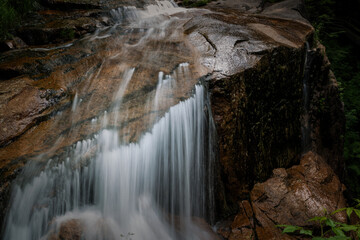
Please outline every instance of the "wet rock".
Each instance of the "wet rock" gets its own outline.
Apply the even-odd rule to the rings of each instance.
[[[5,104],[0,104],[0,115],[2,126],[0,134],[0,146],[8,144],[8,139],[14,138],[20,135],[30,127],[36,123],[36,119],[42,117],[42,113],[50,106],[56,103],[56,98],[61,99],[61,93],[54,93],[55,96],[51,96],[53,103],[49,98],[52,94],[48,94],[48,99],[45,97],[46,93],[45,92],[29,86],[26,86],[18,92],[14,91],[15,90],[10,87],[14,87],[14,84],[9,84],[1,89],[8,92],[12,91],[16,94],[16,98],[8,99]],[[20,80],[24,81],[23,79]]]
[[[55,0],[46,2],[50,9],[39,12],[34,21],[19,30],[26,43],[35,45],[53,43],[49,45],[9,52],[0,56],[0,105],[1,111],[0,126],[7,129],[0,132],[1,143],[0,154],[0,195],[8,193],[12,181],[27,161],[35,161],[38,154],[42,153],[44,159],[61,156],[76,142],[91,137],[101,129],[101,121],[106,120],[121,132],[121,139],[124,143],[135,142],[173,105],[189,97],[194,86],[201,77],[209,84],[213,114],[218,132],[220,165],[216,193],[219,217],[235,213],[238,209],[242,209],[240,214],[224,233],[227,238],[236,239],[243,235],[252,239],[255,233],[266,235],[268,230],[254,225],[255,218],[269,225],[271,221],[255,208],[251,210],[249,203],[243,202],[239,207],[237,202],[245,199],[256,182],[265,181],[275,168],[290,166],[299,161],[301,150],[301,138],[300,118],[302,111],[302,82],[305,53],[305,42],[312,38],[313,28],[305,22],[294,19],[276,18],[269,9],[267,15],[243,14],[240,8],[217,8],[215,13],[208,10],[193,10],[176,14],[177,20],[166,22],[169,30],[158,31],[165,36],[147,39],[142,37],[150,29],[145,25],[129,31],[121,26],[110,28],[104,28],[95,34],[89,34],[97,28],[109,25],[113,21],[106,8],[97,1],[75,1]],[[175,74],[181,63],[189,63],[189,76],[183,76],[174,92],[164,92],[165,99],[156,110],[147,107],[148,99],[154,97],[160,70],[165,74]],[[121,101],[108,93],[119,91],[124,75],[133,67],[135,71]],[[285,193],[288,189],[280,182],[290,174],[283,169],[273,172],[277,176],[276,191]],[[258,12],[263,9],[260,2],[241,1],[246,11]],[[112,7],[127,5],[130,1],[117,1]],[[328,75],[313,78],[315,86],[317,79],[325,79]],[[320,64],[313,68],[314,73],[321,68]],[[144,6],[142,0],[132,3]],[[334,159],[334,167],[342,159]],[[128,113],[117,117],[119,111]],[[252,190],[254,196],[261,190]],[[322,115],[321,125],[327,115]],[[121,109],[115,108],[120,101]],[[332,137],[338,136],[336,130]],[[322,90],[327,85],[321,84]],[[334,108],[333,117],[337,114]]]
[[[116,8],[120,6],[131,6],[142,7],[147,4],[154,3],[154,0],[119,0],[109,0],[105,1],[93,0],[43,0],[43,4],[52,8],[63,9],[61,10],[80,9],[111,9]]]
[[[29,45],[36,45],[57,44],[67,42],[81,37],[88,33],[93,33],[97,28],[109,26],[114,23],[109,10],[125,6],[135,6],[140,8],[155,2],[154,0],[142,0],[134,1],[130,0],[116,1],[72,0],[44,0],[40,3],[44,5],[40,10],[27,17],[22,23],[20,28],[16,29],[15,34],[24,40]],[[10,47],[6,47],[5,42],[1,49],[7,50],[8,48],[12,49],[14,44],[10,43]]]
[[[264,2],[263,0],[239,0],[235,1],[229,0],[222,0],[221,2],[219,1],[213,1],[207,4],[206,7],[207,8],[222,11],[225,9],[229,9],[236,10],[240,12],[257,13],[259,13],[262,9]]]
[[[343,152],[345,128],[345,119],[343,102],[341,100],[340,95],[339,86],[334,75],[330,69],[330,63],[325,53],[325,47],[318,43],[316,43],[314,47],[309,50],[309,60],[310,64],[309,69],[309,100],[310,104],[309,109],[309,120],[311,132],[310,137],[311,141],[310,145],[311,149],[321,155],[335,171],[341,180],[344,175],[344,165]]]
[[[101,10],[71,10],[67,11],[51,10],[42,10],[31,16],[28,23],[24,25],[16,31],[17,35],[21,37],[28,45],[41,45],[59,43],[70,41],[80,37],[87,33],[92,33],[99,27],[103,27],[108,25],[108,23],[103,21],[103,17],[109,14]]]
[[[313,29],[308,25],[296,22],[252,16],[236,15],[231,12],[225,14],[207,14],[195,17],[186,23],[185,31],[192,43],[200,53],[200,63],[212,70],[212,75],[208,77],[211,94],[212,109],[219,139],[219,156],[225,182],[226,204],[218,204],[227,207],[229,212],[233,212],[237,201],[245,198],[255,182],[266,180],[271,174],[273,169],[279,167],[288,167],[295,163],[299,160],[301,151],[301,129],[300,118],[302,111],[302,85],[305,50],[305,41],[311,36]]]
[[[294,21],[299,21],[309,25],[311,24],[304,18],[305,14],[305,6],[304,1],[300,0],[286,0],[267,6],[266,5],[261,13],[262,14],[268,16],[276,17],[293,20]]]
[[[10,40],[6,40],[6,41],[0,43],[0,52],[2,52],[14,49],[21,49],[27,47],[27,45],[22,39],[18,37],[14,37],[14,38]]]
[[[0,71],[8,73],[6,79],[0,83],[6,90],[1,96],[4,110],[8,102],[16,103],[33,99],[30,112],[25,106],[16,106],[17,111],[3,111],[2,121],[8,122],[16,115],[18,119],[11,129],[2,132],[1,141],[4,147],[0,149],[1,168],[7,173],[2,176],[7,181],[15,175],[14,171],[33,158],[40,152],[49,157],[61,155],[75,142],[91,136],[101,128],[100,121],[106,117],[116,127],[121,125],[124,142],[136,141],[147,128],[172,105],[189,96],[197,79],[209,73],[208,80],[212,98],[212,107],[219,137],[221,173],[225,182],[225,190],[218,195],[222,212],[233,212],[237,209],[236,202],[247,195],[255,181],[265,180],[275,167],[286,167],[298,160],[300,149],[300,124],[298,120],[301,113],[302,64],[304,57],[304,42],[311,36],[313,29],[306,24],[280,19],[242,14],[227,9],[220,13],[196,10],[175,14],[179,19],[168,24],[179,31],[172,35],[170,31],[164,32],[167,39],[151,39],[144,45],[139,44],[145,28],[130,32],[122,28],[107,28],[67,45],[54,45],[8,53],[0,58]],[[192,81],[184,81],[174,93],[169,93],[169,101],[163,104],[158,112],[144,109],[148,98],[154,94],[158,79],[157,69],[169,74],[183,62],[188,62]],[[59,10],[44,11],[36,24],[44,24],[55,30],[61,27],[61,21],[73,21],[72,14],[85,24],[87,17],[97,19],[102,10],[94,9],[85,11],[75,10],[66,14]],[[129,115],[116,120],[115,99],[107,93],[116,91],[126,70],[133,67],[137,69],[124,95],[122,107],[129,110]],[[92,124],[89,120],[97,118],[97,124]],[[72,114],[72,106],[76,107],[76,114]],[[63,121],[67,117],[72,121]]]
[[[1,196],[8,196],[10,184],[28,161],[38,161],[37,157],[41,152],[44,160],[64,155],[77,141],[93,137],[102,127],[101,122],[107,120],[111,127],[118,128],[121,133],[121,141],[126,143],[135,142],[172,106],[190,97],[197,81],[205,73],[198,69],[192,50],[184,40],[183,32],[167,31],[162,38],[154,37],[142,42],[144,35],[148,29],[130,31],[112,28],[113,33],[105,30],[96,35],[90,35],[69,45],[26,49],[6,52],[0,56],[0,72],[6,73],[0,83],[0,128],[0,165],[1,173],[0,186]],[[164,76],[175,73],[180,84],[174,91],[165,87],[162,97],[163,101],[159,101],[157,108],[147,107],[149,99],[154,98],[159,78],[159,71],[163,72]],[[129,74],[133,71],[131,79],[123,93],[118,96],[108,93],[118,93],[125,74]],[[185,70],[180,63],[189,63]],[[183,20],[178,21],[170,24],[183,24]],[[119,111],[126,113],[117,117]],[[0,213],[6,215],[3,207]],[[1,208],[7,204],[2,202]],[[118,107],[121,100],[121,108]]]
[[[79,220],[75,219],[72,219],[65,222],[63,222],[60,226],[59,231],[57,234],[53,234],[47,239],[50,240],[81,240],[82,238],[83,227],[82,226]]]
[[[198,233],[194,237],[201,240],[210,240],[208,239],[215,240],[221,240],[221,238],[216,234],[208,223],[204,219],[196,217],[193,217],[192,220],[193,227],[197,229],[197,230],[193,232]],[[180,237],[183,231],[181,226],[177,226],[180,228],[176,230],[178,230]]]
[[[225,187],[225,195],[220,205],[223,210],[234,213],[237,201],[245,198],[254,184],[259,181],[265,181],[271,174],[274,168],[290,166],[298,162],[302,150],[301,141],[301,122],[303,99],[304,62],[307,40],[312,47],[313,27],[299,15],[291,17],[291,11],[300,11],[302,6],[300,1],[284,1],[276,5],[264,6],[264,11],[257,15],[241,15],[233,9],[221,9],[222,14],[210,13],[194,17],[185,24],[185,33],[200,54],[200,63],[213,71],[212,75],[208,77],[211,94],[212,108],[219,138],[219,155]],[[343,168],[342,150],[344,125],[343,124],[344,115],[336,81],[329,71],[329,63],[325,60],[323,51],[314,50],[317,54],[317,60],[308,62],[308,69],[310,65],[311,96],[311,114],[313,150],[322,156],[340,176]],[[270,9],[278,11],[270,13]]]
[[[249,202],[245,200],[239,204],[239,212],[235,217],[231,225],[231,232],[228,238],[228,239],[232,240],[243,239],[256,239],[255,233],[253,229],[254,229],[254,224],[253,211],[251,206]]]
[[[137,235],[136,233],[130,233],[118,235],[119,234],[118,229],[115,229],[112,222],[101,217],[92,215],[93,219],[85,219],[80,214],[80,218],[71,219],[67,219],[66,215],[55,220],[48,234],[43,238],[49,240],[76,240],[85,239],[83,240],[91,239],[95,236],[103,236],[107,239],[111,240],[122,239],[132,239],[133,234],[135,239]],[[213,232],[210,225],[203,219],[195,217],[192,220],[192,228],[197,229],[193,232],[197,233],[196,238],[202,240],[220,240],[219,236]],[[175,222],[174,224],[175,230],[180,238],[186,236],[182,236],[183,228],[182,224],[187,224],[176,216],[172,218]]]
[[[227,239],[246,239],[251,231],[253,236],[255,232],[258,239],[297,239],[299,238],[281,233],[281,229],[277,228],[276,225],[286,224],[307,227],[317,227],[314,223],[307,220],[316,216],[323,216],[325,208],[329,212],[345,207],[346,203],[343,194],[345,187],[339,180],[335,173],[322,157],[312,152],[309,152],[302,157],[300,164],[287,169],[281,168],[273,170],[273,176],[263,183],[257,183],[252,190],[250,194],[251,202],[243,201],[240,205],[240,211],[235,217],[231,225],[231,233]],[[346,214],[343,212],[333,216],[335,221],[346,222]]]

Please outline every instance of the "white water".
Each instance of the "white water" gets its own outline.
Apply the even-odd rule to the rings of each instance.
[[[16,187],[12,206],[4,239],[39,239],[50,232],[48,236],[59,230],[60,224],[71,219],[79,219],[84,228],[84,239],[120,239],[121,234],[134,233],[131,239],[208,239],[206,234],[192,224],[192,216],[206,216],[206,207],[212,198],[211,185],[212,153],[207,148],[211,147],[211,140],[207,134],[213,126],[205,113],[204,90],[202,86],[196,86],[196,93],[193,97],[171,108],[169,112],[155,124],[151,131],[143,136],[139,143],[132,143],[128,145],[118,145],[118,131],[105,129],[92,139],[82,141],[77,143],[62,163],[54,164],[50,160],[45,170],[23,187]],[[86,155],[97,145],[99,150],[91,160],[88,166],[85,162]]]
[[[7,217],[4,235],[4,240],[29,240],[48,239],[57,235],[62,225],[68,224],[70,220],[75,220],[80,227],[81,237],[86,240],[137,239],[157,240],[162,239],[211,239],[209,233],[195,224],[194,217],[210,218],[208,210],[213,208],[213,157],[212,135],[214,127],[206,94],[203,86],[197,85],[191,98],[172,107],[137,143],[121,144],[118,130],[108,128],[105,111],[102,124],[103,129],[90,139],[77,142],[68,152],[67,156],[48,160],[46,167],[38,174],[33,170],[39,167],[35,163],[29,164],[13,189],[10,210]],[[191,77],[189,73],[189,64],[183,63],[170,75],[165,75],[159,70],[158,84],[153,97],[147,104],[157,111],[158,106],[164,99],[163,94],[176,87],[177,79],[185,79]],[[122,75],[122,82],[114,96],[118,100],[115,108],[119,109],[123,95],[136,69],[131,67]],[[81,100],[76,93],[71,110],[76,115],[77,106]],[[149,7],[144,11],[153,14],[155,7]],[[98,119],[92,119],[91,123],[96,123]],[[167,3],[165,8],[171,8]]]
[[[145,8],[140,10],[135,7],[131,6],[126,7],[119,7],[121,8],[111,10],[110,15],[119,23],[125,23],[141,21],[146,21],[153,17],[156,17],[162,15],[169,15],[185,11],[185,9],[177,7],[173,1],[156,1],[156,4],[145,6]]]

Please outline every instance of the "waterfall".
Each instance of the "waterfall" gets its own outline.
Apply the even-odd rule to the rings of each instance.
[[[121,235],[129,232],[134,233],[133,239],[198,239],[196,229],[192,222],[192,216],[205,217],[207,204],[212,201],[211,183],[212,159],[210,133],[214,127],[205,110],[206,105],[203,86],[198,85],[193,97],[171,108],[138,143],[119,145],[117,130],[105,129],[91,139],[80,141],[73,147],[64,161],[55,164],[50,160],[44,170],[24,186],[16,186],[4,239],[45,239],[58,231],[62,223],[72,219],[78,219],[84,231],[84,239],[118,239]],[[85,163],[86,156],[94,147],[98,148],[96,154],[88,160],[90,164]]]
[[[308,87],[309,73],[311,64],[311,60],[309,56],[310,48],[309,44],[310,43],[306,42],[304,66],[303,85],[303,106],[304,110],[302,118],[302,125],[301,129],[302,133],[302,152],[305,153],[310,149],[311,145],[310,133],[311,133],[309,118],[309,106],[310,102],[309,95],[309,85]]]
[[[157,122],[135,142],[127,142],[122,139],[120,129],[110,124],[106,110],[102,116],[89,120],[90,124],[97,125],[100,118],[102,128],[95,134],[70,146],[66,153],[46,160],[39,154],[39,161],[29,162],[13,185],[11,205],[6,218],[3,236],[5,240],[17,240],[60,239],[59,235],[64,228],[73,230],[78,239],[92,240],[139,239],[155,240],[162,239],[212,239],[211,234],[201,227],[200,218],[209,220],[211,216],[208,210],[213,208],[213,186],[214,164],[213,143],[214,125],[211,114],[209,100],[204,85],[195,85],[191,97],[174,105],[163,115],[157,115]],[[191,78],[189,63],[181,63],[169,76],[158,70],[158,82],[146,106],[156,112],[160,106],[181,81]],[[122,74],[122,82],[113,94],[116,102],[112,107],[119,110],[113,121],[121,121],[120,115],[127,114],[120,111],[123,97],[137,69],[129,66]],[[151,17],[156,8],[149,6],[144,10],[136,12],[134,8],[124,8],[112,11],[112,15],[122,22],[125,18],[133,20],[139,17],[144,25],[144,16]],[[71,114],[76,115],[80,104],[83,100],[76,91],[71,107]],[[171,1],[163,6],[167,9],[174,5]],[[141,41],[149,37],[148,31]],[[43,167],[41,162],[47,162]]]

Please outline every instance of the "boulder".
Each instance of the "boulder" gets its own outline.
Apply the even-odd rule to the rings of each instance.
[[[83,227],[80,221],[76,219],[72,219],[62,223],[60,226],[58,233],[54,233],[49,236],[48,239],[49,240],[81,240],[82,238]]]
[[[274,169],[272,177],[263,183],[257,183],[251,191],[250,196],[250,202],[245,200],[239,203],[239,211],[230,226],[230,234],[226,235],[222,234],[226,239],[251,239],[256,235],[258,240],[265,239],[299,239],[291,235],[281,234],[282,230],[275,225],[295,225],[310,228],[318,226],[313,223],[308,221],[312,217],[325,215],[324,211],[331,212],[346,206],[346,202],[343,193],[345,187],[331,168],[322,157],[312,152],[308,152],[302,158],[300,164],[287,169],[282,168]],[[334,220],[340,222],[347,222],[345,211],[333,215]]]
[[[273,168],[284,167],[289,167],[299,161],[301,152],[301,121],[303,99],[302,95],[305,51],[305,42],[312,36],[313,30],[311,26],[299,22],[265,17],[261,15],[245,15],[226,10],[226,13],[210,13],[194,17],[184,25],[186,34],[200,55],[199,62],[212,72],[206,79],[209,84],[213,116],[215,121],[218,136],[219,156],[221,175],[220,179],[224,180],[224,195],[218,195],[220,208],[223,216],[233,213],[237,207],[236,202],[247,197],[248,193],[256,182],[265,180],[271,175]]]

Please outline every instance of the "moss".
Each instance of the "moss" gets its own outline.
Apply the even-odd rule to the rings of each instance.
[[[75,30],[70,28],[65,28],[61,30],[59,34],[60,38],[66,41],[69,40],[73,40],[75,37]]]

